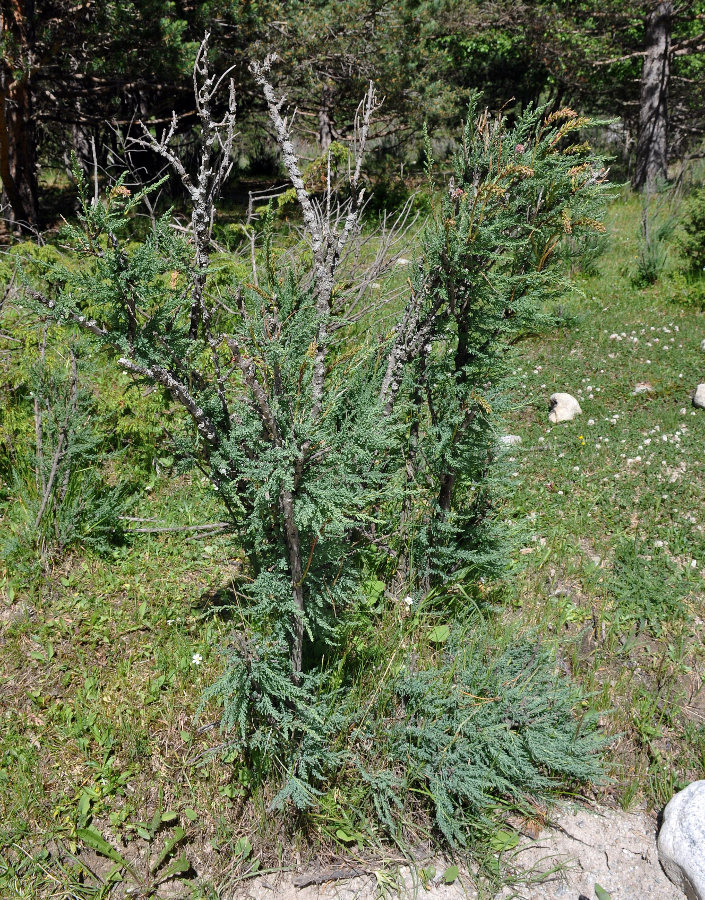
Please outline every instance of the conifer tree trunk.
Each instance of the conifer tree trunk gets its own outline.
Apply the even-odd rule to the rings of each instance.
[[[36,171],[36,144],[33,119],[32,86],[34,0],[0,1],[0,37],[4,50],[0,71],[0,175],[4,194],[11,207],[13,221],[35,225],[38,217],[38,193]],[[12,59],[11,52],[17,56]]]
[[[335,130],[332,111],[333,105],[332,90],[326,86],[322,92],[318,115],[319,122],[318,129],[318,139],[321,152],[326,153],[335,138]]]
[[[646,53],[642,70],[636,166],[634,185],[635,189],[650,188],[667,177],[668,148],[668,100],[671,34],[673,11],[673,0],[658,0],[648,17],[646,31]]]

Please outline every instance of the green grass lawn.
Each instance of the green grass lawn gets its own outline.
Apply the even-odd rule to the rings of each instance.
[[[628,196],[610,207],[607,251],[598,262],[599,274],[577,278],[580,294],[567,299],[562,326],[552,333],[523,339],[513,350],[517,379],[507,432],[522,436],[522,444],[507,450],[511,486],[503,512],[521,535],[499,615],[517,632],[536,630],[557,648],[560,666],[586,688],[612,741],[607,757],[611,780],[597,793],[606,803],[663,805],[685,782],[705,776],[705,650],[702,627],[705,616],[705,480],[705,411],[692,409],[690,395],[705,376],[705,314],[672,301],[668,277],[646,290],[633,287],[640,205]],[[198,711],[201,693],[221,671],[220,650],[234,625],[229,601],[240,576],[240,557],[231,537],[169,533],[136,535],[109,559],[75,553],[30,589],[8,571],[0,588],[0,894],[10,897],[116,897],[133,882],[149,892],[178,862],[208,876],[202,882],[184,881],[183,896],[216,897],[243,874],[292,860],[301,840],[290,823],[266,815],[264,797],[250,797],[245,773],[227,753],[215,708]],[[217,520],[221,514],[198,473],[178,480],[155,474],[140,495],[133,514],[168,528]],[[121,862],[86,849],[85,829],[92,824],[110,839],[134,873],[117,886],[109,875]],[[570,424],[548,425],[548,397],[557,390],[577,396],[584,412]],[[322,815],[308,819],[307,837],[335,844],[336,827]],[[637,383],[648,383],[650,389],[634,394]]]
[[[705,447],[705,412],[692,409],[691,397],[696,385],[705,379],[705,353],[699,348],[705,336],[705,315],[671,301],[668,278],[647,289],[635,289],[630,276],[636,264],[639,203],[632,197],[614,203],[609,214],[609,247],[599,263],[600,274],[577,281],[583,296],[570,302],[573,326],[520,344],[516,360],[521,386],[508,431],[523,436],[522,446],[510,450],[514,487],[507,515],[524,526],[526,537],[520,556],[512,617],[522,624],[535,623],[558,644],[567,669],[597,696],[605,728],[616,736],[610,755],[614,782],[606,791],[626,806],[638,797],[658,806],[666,802],[677,788],[705,773],[705,692],[701,691],[704,645],[702,625],[705,608],[705,540],[703,458]],[[547,416],[547,401],[553,391],[567,391],[577,397],[584,412],[572,422],[550,427]],[[650,385],[643,393],[633,393],[637,384]]]

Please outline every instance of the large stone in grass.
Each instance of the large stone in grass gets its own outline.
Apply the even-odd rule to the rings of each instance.
[[[673,796],[664,810],[663,821],[658,839],[659,860],[668,877],[684,892],[688,900],[705,900],[705,779],[692,783],[686,788]]]
[[[705,408],[705,383],[702,383],[697,386],[692,402],[693,406],[699,408]]]
[[[551,395],[550,400],[549,422],[556,424],[573,420],[575,416],[581,414],[582,410],[576,398],[569,394],[559,392]]]

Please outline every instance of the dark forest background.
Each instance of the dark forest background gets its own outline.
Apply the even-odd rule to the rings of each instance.
[[[419,158],[423,122],[435,135],[456,132],[473,91],[481,91],[486,105],[516,113],[530,104],[572,105],[581,112],[607,115],[617,120],[602,136],[636,188],[666,178],[669,163],[698,152],[704,124],[702,51],[705,47],[705,3],[643,0],[532,0],[528,2],[470,2],[454,0],[212,0],[202,2],[85,0],[4,0],[0,5],[2,64],[0,72],[0,164],[4,219],[33,228],[46,226],[57,214],[57,173],[70,173],[72,153],[86,172],[130,169],[146,182],[156,175],[161,164],[148,153],[126,155],[125,144],[140,131],[139,120],[160,129],[174,113],[194,130],[183,138],[182,152],[187,158],[197,125],[193,101],[192,70],[197,48],[206,30],[211,30],[215,72],[228,69],[237,93],[239,133],[234,185],[239,177],[277,175],[276,146],[263,137],[264,109],[248,70],[248,62],[274,52],[280,59],[276,77],[297,109],[298,129],[325,151],[333,141],[350,140],[354,110],[371,79],[386,98],[375,136],[380,175],[392,183],[412,173]]]

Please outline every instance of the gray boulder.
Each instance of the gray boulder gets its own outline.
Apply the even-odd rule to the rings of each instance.
[[[556,424],[563,422],[572,421],[576,415],[582,414],[582,410],[576,398],[569,394],[559,392],[551,395],[550,402],[549,423]]]
[[[669,879],[681,889],[689,900],[705,900],[705,779],[692,783],[686,788],[673,796],[664,810],[663,821],[658,838],[658,849],[660,862]]]
[[[697,387],[694,395],[692,401],[693,406],[697,408],[705,408],[705,383],[700,383]]]

